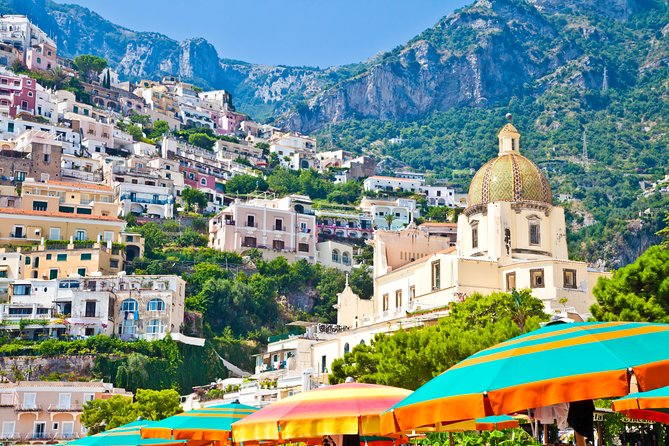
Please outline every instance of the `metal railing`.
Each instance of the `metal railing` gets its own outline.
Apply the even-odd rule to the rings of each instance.
[[[53,404],[48,406],[47,410],[50,412],[79,412],[83,411],[83,406],[79,404],[59,405],[61,404]]]
[[[39,404],[30,404],[20,403],[15,406],[15,411],[20,412],[32,412],[41,411],[41,405]]]
[[[128,194],[123,194],[125,195],[121,195],[120,199],[123,200],[129,200],[135,203],[152,204],[164,205],[168,203],[168,199],[152,199],[146,198],[134,197]]]

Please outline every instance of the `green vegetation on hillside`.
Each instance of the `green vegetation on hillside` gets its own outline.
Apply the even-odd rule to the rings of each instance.
[[[509,293],[493,293],[487,296],[474,294],[463,302],[451,304],[451,315],[440,320],[436,325],[397,331],[391,335],[378,334],[370,346],[363,344],[356,346],[342,358],[333,360],[330,383],[340,383],[350,376],[361,382],[374,383],[416,389],[458,362],[483,349],[539,327],[539,322],[547,319],[541,301],[533,297],[528,290]]]

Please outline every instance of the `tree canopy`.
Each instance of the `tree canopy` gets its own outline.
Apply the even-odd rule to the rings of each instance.
[[[398,331],[390,335],[378,334],[371,345],[357,345],[342,358],[333,360],[330,383],[341,383],[350,375],[360,382],[374,383],[416,389],[431,379],[467,357],[483,349],[528,331],[538,328],[540,321],[547,319],[542,302],[532,296],[528,290],[509,293],[496,292],[486,296],[474,293],[463,302],[451,304],[451,316],[441,319],[437,325]]]
[[[208,199],[204,192],[190,187],[186,187],[181,193],[181,197],[185,205],[186,211],[196,210],[200,212],[206,208],[208,203]]]
[[[99,75],[107,66],[107,61],[101,57],[88,54],[83,54],[74,58],[73,62],[75,66],[84,77],[85,79],[89,81],[93,80],[95,76]]]
[[[593,290],[597,303],[590,308],[593,315],[599,321],[632,321],[669,322],[669,250],[661,245],[651,247],[633,263],[615,271],[611,278],[600,278]]]
[[[131,397],[116,395],[108,399],[98,399],[87,402],[84,406],[81,422],[92,434],[115,428],[136,420],[139,416],[148,420],[160,420],[183,411],[180,406],[180,395],[175,389],[153,390],[138,389],[136,393],[136,399],[134,403]]]

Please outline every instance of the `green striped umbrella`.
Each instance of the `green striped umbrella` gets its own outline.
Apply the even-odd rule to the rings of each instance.
[[[620,399],[613,401],[613,409],[635,419],[642,419],[669,424],[669,386],[665,386],[657,389],[644,392],[634,393]]]
[[[382,415],[383,432],[405,431],[438,424],[518,412],[526,409],[566,402],[628,395],[631,373],[635,376],[641,390],[648,390],[669,385],[669,325],[648,323],[585,323],[549,325],[476,353],[430,381]]]
[[[218,405],[193,410],[172,416],[154,424],[141,429],[142,438],[148,439],[150,438],[200,440],[218,441],[220,445],[231,443],[231,424],[259,410],[255,407],[235,403],[230,404]]]
[[[78,446],[130,446],[153,445],[175,445],[180,444],[182,445],[186,442],[180,441],[157,439],[142,439],[140,433],[140,429],[157,423],[156,421],[142,420],[138,420],[110,430],[91,436],[86,437],[66,443],[69,445]]]

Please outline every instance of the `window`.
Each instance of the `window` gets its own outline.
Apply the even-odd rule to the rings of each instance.
[[[3,421],[2,426],[2,430],[0,438],[7,439],[12,439],[15,435],[15,427],[16,421]],[[9,394],[3,394],[3,405],[5,405],[5,401],[4,397],[7,395],[12,396]],[[10,402],[11,404],[11,399]]]
[[[162,299],[158,298],[153,298],[155,299],[150,300],[147,305],[147,310],[150,311],[165,311],[165,303]]]
[[[67,254],[57,254],[57,258],[56,260],[60,262],[61,261],[67,261]]]
[[[81,241],[87,240],[86,239],[87,234],[85,230],[77,229],[75,232],[74,240]]]
[[[253,215],[247,215],[247,219],[246,226],[249,227],[256,227],[255,220],[255,216]]]
[[[276,250],[283,250],[285,244],[283,240],[273,240],[273,249]]]
[[[283,221],[280,219],[275,219],[275,221],[274,230],[281,231],[283,231]]]
[[[200,183],[201,185],[205,186],[207,185],[207,181],[206,178],[201,178]]]
[[[416,294],[415,286],[413,284],[409,289],[409,301],[411,302],[415,300]]]
[[[55,269],[53,268],[49,270],[49,280],[53,280],[58,278],[58,269]]]
[[[92,254],[90,253],[82,253],[80,259],[80,260],[84,261],[93,259],[92,258]]]
[[[340,261],[340,255],[339,251],[335,249],[335,250],[332,251],[332,261],[336,263],[339,263]]]
[[[344,348],[344,354],[345,354],[349,353],[350,349],[350,347],[349,343],[345,343]]]
[[[540,240],[540,220],[536,219],[530,219],[529,222],[529,241],[530,245],[540,245],[541,241]]]
[[[120,311],[125,312],[125,311],[130,312],[134,312],[138,310],[138,305],[136,300],[132,299],[126,299],[121,303],[121,307]]]
[[[576,274],[576,270],[572,269],[564,269],[563,272],[563,287],[566,288],[576,289],[577,287]]]
[[[402,290],[397,290],[395,293],[395,308],[397,309],[401,308],[402,304]]]
[[[44,154],[43,157],[44,163],[48,164],[49,162],[50,164],[50,154]]]
[[[544,288],[545,284],[544,279],[544,269],[530,269],[530,284],[531,288]]]
[[[350,254],[347,252],[343,252],[342,255],[342,264],[349,266],[351,262],[350,258]]]
[[[46,211],[47,209],[48,203],[46,202],[38,201],[34,201],[33,204],[33,210],[38,211]]]
[[[59,206],[59,212],[66,213],[74,213],[74,207],[72,206],[61,206],[63,205]]]
[[[440,261],[436,261],[432,262],[432,270],[431,279],[432,291],[434,291],[439,290],[441,286],[440,279]]]
[[[118,260],[110,260],[110,268],[118,268],[119,262]]]
[[[113,241],[114,236],[114,232],[112,231],[104,231],[103,236],[103,241],[107,242],[108,241]]]
[[[472,245],[472,249],[477,249],[478,247],[478,223],[473,223],[471,229]]]
[[[52,254],[46,254],[46,260],[52,260]]]
[[[86,268],[81,267],[83,268],[77,268],[77,273],[78,275],[83,277],[86,276]]]
[[[382,298],[383,300],[382,304],[383,306],[383,310],[384,312],[388,310],[389,302],[389,296],[388,294],[384,294]]]
[[[256,238],[254,237],[244,237],[242,245],[244,247],[252,247],[252,248],[256,247]]]
[[[515,272],[511,272],[506,274],[506,290],[509,291],[516,289],[516,274]]]
[[[52,240],[59,240],[61,239],[61,235],[60,228],[58,227],[51,227],[49,233],[49,239]]]
[[[299,243],[298,246],[298,251],[303,252],[309,252],[309,245],[306,243]]]
[[[160,334],[164,333],[164,326],[162,322],[158,319],[152,319],[147,326],[147,328],[146,332],[149,334]]]
[[[92,209],[90,208],[77,208],[77,214],[81,214],[90,215],[92,214]]]
[[[13,290],[13,295],[17,295],[24,296],[31,295],[31,285],[27,284],[24,285],[20,284],[15,284],[12,286]]]
[[[23,181],[25,180],[26,172],[22,171],[16,171],[16,180],[19,181]]]
[[[135,324],[135,320],[133,319],[124,319],[121,324],[120,330],[120,334],[125,335],[134,335],[136,332],[137,327]]]

